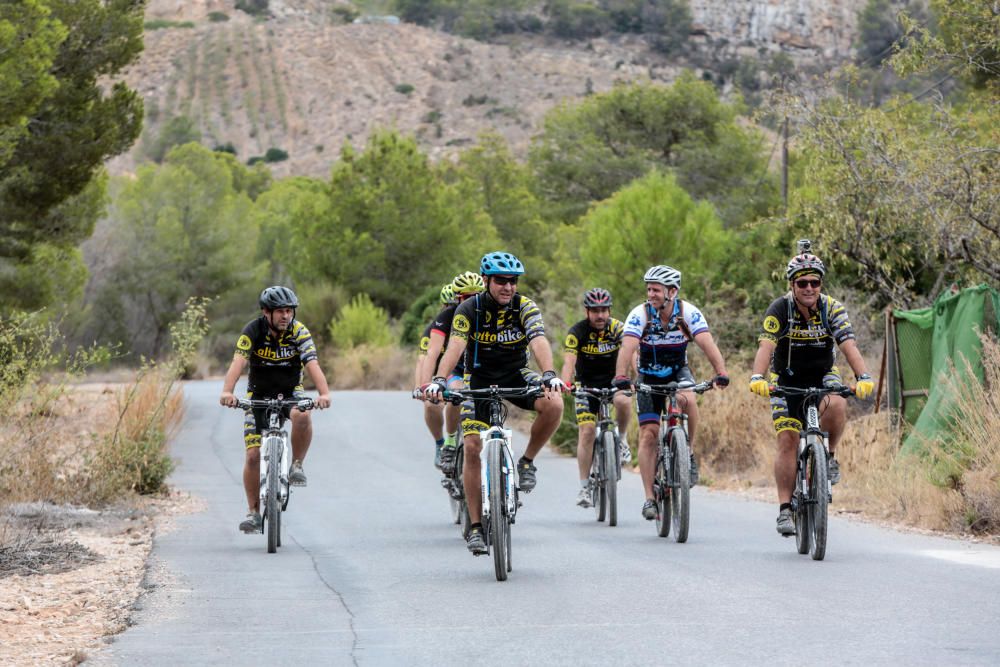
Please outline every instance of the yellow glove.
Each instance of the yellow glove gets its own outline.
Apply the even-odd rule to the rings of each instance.
[[[770,396],[769,385],[762,375],[751,375],[749,386],[750,391],[762,397],[767,398]]]
[[[870,374],[865,373],[857,377],[857,383],[855,389],[855,395],[858,399],[865,400],[872,396],[875,386]]]

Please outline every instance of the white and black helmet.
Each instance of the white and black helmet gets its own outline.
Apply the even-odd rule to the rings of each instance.
[[[669,266],[663,265],[657,265],[648,269],[644,275],[643,282],[650,283],[657,283],[667,287],[677,287],[679,290],[681,286],[681,272]]]

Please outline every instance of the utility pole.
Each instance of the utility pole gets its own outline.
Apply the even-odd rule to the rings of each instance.
[[[781,170],[781,194],[785,212],[787,213],[788,205],[788,118],[786,114],[783,121],[782,130]]]

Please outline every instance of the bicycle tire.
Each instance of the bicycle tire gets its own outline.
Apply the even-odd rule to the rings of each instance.
[[[672,474],[673,485],[671,489],[671,522],[675,541],[679,543],[685,543],[688,537],[690,521],[690,452],[685,431],[679,427],[672,430],[673,451]]]
[[[658,537],[668,537],[672,523],[669,518],[671,509],[671,497],[665,459],[665,449],[661,443],[657,455],[657,461],[654,473],[654,500],[656,504],[656,524]]]
[[[503,446],[500,440],[490,440],[486,444],[488,467],[490,511],[489,521],[491,534],[490,539],[493,556],[495,573],[497,581],[506,581],[508,572],[507,567],[509,539],[509,531],[506,525],[504,479],[502,472],[503,460]]]
[[[605,521],[607,513],[607,496],[603,481],[605,476],[602,472],[603,460],[600,435],[594,439],[592,454],[592,461],[590,478],[591,490],[591,500],[595,510],[597,522],[601,522]]]
[[[462,452],[463,446],[460,444],[456,446],[458,450],[455,454],[455,471],[450,480],[451,486],[462,491],[460,498],[455,498],[450,490],[448,493],[448,502],[451,507],[451,520],[457,526],[462,524],[462,505],[465,501],[465,492],[462,488],[462,467],[463,457]]]
[[[811,546],[811,531],[809,521],[806,474],[806,461],[801,454],[797,457],[796,478],[796,486],[793,497],[795,504],[793,515],[796,531],[795,535],[797,552],[802,555],[809,553]],[[802,451],[805,451],[804,445]]]
[[[284,511],[283,508],[279,508],[279,510],[276,515],[277,531],[277,547],[282,547],[281,530],[282,516]]]
[[[266,524],[267,542],[267,553],[275,553],[280,542],[280,505],[278,495],[278,490],[280,470],[280,462],[277,454],[278,444],[277,439],[268,439],[268,455],[264,520]]]
[[[811,545],[809,552],[813,560],[824,560],[827,542],[828,497],[828,475],[826,451],[821,437],[817,435],[809,435],[806,440],[809,453],[807,469],[809,473],[809,498],[810,502],[808,506],[811,540]]]
[[[610,430],[605,430],[603,434],[604,451],[603,482],[607,506],[607,518],[609,527],[617,526],[617,480],[618,452],[618,443],[614,433]]]

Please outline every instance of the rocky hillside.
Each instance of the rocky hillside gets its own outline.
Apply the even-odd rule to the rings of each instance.
[[[112,172],[131,171],[142,158],[144,148],[172,117],[192,118],[207,146],[231,143],[243,161],[275,147],[289,153],[289,160],[272,164],[275,175],[301,174],[326,175],[345,140],[360,147],[373,127],[394,127],[417,137],[434,158],[456,152],[488,128],[502,133],[516,150],[524,151],[546,112],[561,101],[609,89],[617,82],[650,79],[670,82],[681,68],[650,52],[639,38],[596,39],[582,44],[525,38],[503,45],[482,43],[407,24],[342,24],[332,10],[336,3],[313,0],[270,0],[272,18],[262,22],[234,9],[234,0],[149,0],[146,18],[195,24],[148,30],[143,58],[125,77],[146,100],[147,119],[144,137],[131,152],[110,164]],[[815,1],[690,0],[694,19],[692,45],[731,57],[779,49],[799,59],[840,58],[849,54],[854,18],[862,0]]]

